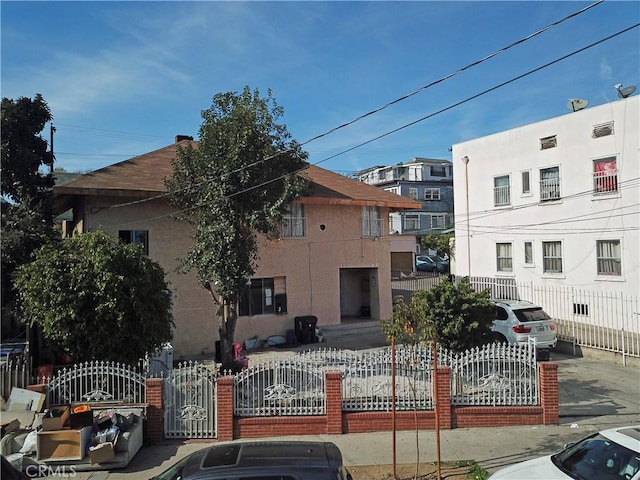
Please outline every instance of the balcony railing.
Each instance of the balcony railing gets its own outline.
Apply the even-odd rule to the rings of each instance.
[[[540,181],[540,201],[550,201],[557,200],[561,198],[560,193],[560,178],[551,178],[549,179],[545,179]]]
[[[618,178],[617,173],[609,174],[604,174],[604,172],[594,172],[594,195],[609,195],[614,194],[618,192]]]
[[[502,186],[494,187],[494,206],[501,206],[510,205],[510,185],[505,185],[507,186]]]

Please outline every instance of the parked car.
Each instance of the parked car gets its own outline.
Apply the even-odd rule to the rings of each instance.
[[[442,258],[437,255],[418,255],[416,258],[416,269],[419,271],[432,272],[447,273],[449,270],[449,261]]]
[[[494,302],[496,307],[496,316],[491,329],[494,334],[495,340],[507,342],[511,344],[525,344],[534,338],[538,349],[550,349],[555,347],[557,343],[557,335],[555,323],[542,307],[526,301],[518,300],[499,300]]]
[[[567,445],[562,451],[554,455],[542,457],[516,464],[500,470],[491,476],[490,480],[606,480],[640,480],[640,426],[627,426],[627,427],[607,429],[587,437],[575,443]]]
[[[344,466],[339,448],[331,442],[289,441],[257,441],[255,442],[234,442],[214,445],[198,451],[179,461],[167,470],[150,480],[226,480],[230,478],[249,478],[253,480],[283,478],[290,480],[352,480],[352,476]]]
[[[3,480],[28,480],[29,476],[14,466],[2,455],[1,458],[1,463],[0,478]]]

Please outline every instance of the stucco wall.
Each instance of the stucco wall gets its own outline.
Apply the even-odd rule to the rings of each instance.
[[[361,206],[305,204],[306,237],[298,239],[260,240],[260,257],[254,278],[285,276],[287,299],[287,312],[283,314],[260,315],[238,319],[235,339],[240,342],[255,336],[265,338],[271,335],[283,335],[294,326],[294,317],[305,315],[316,315],[319,326],[341,323],[340,269],[361,269],[371,285],[371,318],[386,318],[391,314],[392,302],[391,298],[389,238],[386,223],[386,210],[382,215],[385,235],[379,239],[361,238]],[[84,209],[84,221],[87,231],[102,229],[115,235],[121,230],[149,230],[149,256],[160,263],[165,270],[174,294],[174,317],[176,324],[173,343],[175,358],[214,353],[218,335],[215,305],[208,292],[199,286],[194,272],[185,275],[177,272],[177,258],[184,255],[191,246],[190,226],[170,219],[171,208],[163,199],[114,208],[110,206],[127,203],[127,199],[115,198],[87,199]]]

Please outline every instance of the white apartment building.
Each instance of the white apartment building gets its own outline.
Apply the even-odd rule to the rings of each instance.
[[[462,275],[512,278],[519,282],[533,282],[544,285],[559,285],[635,296],[640,293],[640,211],[639,96],[633,96],[546,120],[453,145],[455,216],[455,273]]]

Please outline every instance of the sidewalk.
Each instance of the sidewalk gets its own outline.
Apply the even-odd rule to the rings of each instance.
[[[527,426],[442,430],[440,434],[441,461],[474,460],[490,472],[527,459],[556,452],[565,444],[602,429],[640,423],[640,375],[637,368],[620,366],[597,360],[578,358],[553,352],[551,360],[559,363],[559,381],[560,425],[548,426]],[[183,457],[212,443],[199,441],[167,441],[142,449],[126,469],[116,471],[70,472],[49,478],[71,478],[79,480],[132,480],[147,479],[158,474]],[[312,435],[301,437],[273,437],[269,439],[291,440],[332,441],[342,450],[345,466],[391,464],[393,456],[392,448],[393,440],[391,431],[371,433],[335,435]],[[335,348],[338,343],[352,349],[376,348],[386,344],[381,334],[362,335],[346,332],[334,338],[328,338],[326,343],[314,345]],[[416,431],[401,431],[396,434],[396,458],[398,464],[416,463]],[[419,431],[420,462],[432,462],[436,460],[436,433],[432,431]],[[274,349],[258,352],[249,352],[249,356],[287,355],[286,351]]]

